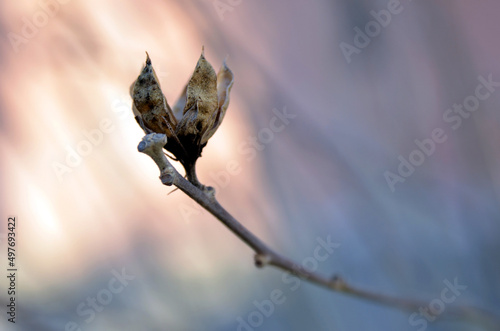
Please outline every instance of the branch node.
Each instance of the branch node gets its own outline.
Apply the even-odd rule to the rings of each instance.
[[[213,203],[215,200],[215,195],[216,191],[214,187],[210,186],[203,186],[202,190]]]
[[[161,173],[159,177],[163,185],[171,186],[174,182],[175,177],[169,169],[167,169]]]
[[[346,283],[340,276],[336,275],[335,275],[331,278],[329,286],[334,290],[341,292],[345,292],[348,287]]]
[[[272,260],[271,256],[267,254],[259,253],[255,255],[254,259],[256,267],[261,268],[265,266],[270,264]]]
[[[163,184],[169,186],[173,184],[176,176],[175,170],[168,160],[163,152],[163,148],[167,142],[167,136],[164,134],[155,133],[151,133],[143,137],[142,141],[138,144],[138,151],[145,154],[149,155],[154,161],[157,165],[160,171],[160,178]]]

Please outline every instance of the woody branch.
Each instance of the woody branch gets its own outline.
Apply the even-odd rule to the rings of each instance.
[[[350,285],[337,275],[326,277],[317,273],[308,271],[302,268],[298,264],[276,253],[239,222],[219,204],[215,197],[215,191],[211,188],[205,187],[201,189],[195,186],[183,177],[171,164],[163,152],[163,147],[168,142],[165,134],[152,133],[145,136],[138,146],[138,151],[148,155],[154,160],[160,170],[160,178],[163,184],[169,186],[174,185],[218,219],[255,252],[255,263],[257,267],[274,266],[297,276],[310,282],[334,291],[398,309],[409,311],[417,311],[422,307],[428,306],[425,302],[394,297],[365,290]],[[447,307],[446,314],[462,318],[474,318],[483,324],[498,325],[498,319],[486,312],[474,307],[459,306],[455,307]],[[430,315],[439,315],[435,312],[429,311]]]

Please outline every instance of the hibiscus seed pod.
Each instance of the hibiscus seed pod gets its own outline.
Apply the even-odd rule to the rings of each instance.
[[[212,125],[204,134],[201,141],[201,144],[206,144],[216,131],[220,125],[225,115],[227,109],[229,105],[230,97],[229,97],[232,86],[234,82],[234,76],[231,70],[227,66],[225,59],[217,75],[217,83],[218,105],[218,111],[214,114],[215,118]]]
[[[201,155],[202,150],[221,123],[229,103],[229,95],[234,79],[233,74],[224,62],[217,76],[211,64],[205,59],[203,49],[194,71],[173,110],[169,106],[166,99],[161,90],[159,82],[148,55],[145,65],[137,79],[131,87],[131,95],[133,99],[133,108],[136,119],[146,133],[156,132],[166,134],[168,138],[164,148],[172,153],[181,163],[185,167],[187,177],[195,186],[202,187],[196,177],[195,167],[196,161]]]
[[[176,125],[176,120],[161,90],[160,84],[152,65],[149,55],[147,55],[146,63],[139,76],[132,86],[131,90],[131,94],[133,101],[134,111],[138,117],[138,121],[143,123],[142,125],[144,130],[159,133],[164,133],[168,137],[172,137],[174,133],[174,129]]]
[[[205,59],[203,51],[186,88],[186,102],[183,113],[183,116],[179,123],[177,131],[179,136],[186,136],[191,135],[196,137],[199,143],[202,136],[211,126],[214,120],[213,114],[217,111],[218,107],[217,86],[217,77],[212,65]]]

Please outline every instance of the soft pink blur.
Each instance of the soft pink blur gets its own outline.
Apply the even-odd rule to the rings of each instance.
[[[175,254],[169,254],[169,263],[177,264],[188,256],[196,260],[197,264],[185,265],[179,271],[203,277],[217,272],[220,267],[217,263],[203,264],[204,256],[214,249],[221,264],[238,249],[247,257],[249,252],[209,216],[178,191],[167,195],[172,190],[160,185],[156,165],[147,157],[137,152],[136,147],[143,135],[132,116],[128,88],[138,75],[148,50],[170,104],[174,104],[192,72],[204,44],[208,60],[218,69],[223,59],[190,25],[191,18],[173,2],[152,1],[148,3],[111,1],[104,3],[97,1],[74,2],[62,5],[48,24],[40,29],[37,36],[14,52],[10,44],[4,41],[5,57],[2,75],[3,123],[1,150],[3,177],[2,203],[5,210],[19,217],[21,235],[19,241],[24,283],[35,292],[62,282],[77,281],[96,264],[126,252],[137,233],[162,239],[165,251],[175,250]],[[260,224],[253,221],[273,217],[273,212],[265,196],[254,195],[255,203],[262,207],[259,211],[247,208],[249,194],[254,190],[257,169],[232,152],[249,132],[239,111],[239,91],[236,85],[224,123],[205,151],[199,166],[200,177],[209,183],[208,171],[223,169],[229,160],[235,159],[245,165],[245,175],[231,178],[231,186],[240,188],[241,194],[229,194],[221,189],[221,198],[243,210],[250,227],[259,230]],[[102,142],[96,144],[77,166],[63,169],[70,150],[75,150],[85,138],[84,132],[100,130],[103,121],[110,132],[102,133]],[[40,10],[38,2],[10,4],[1,10],[8,26],[17,30],[19,25],[18,19]],[[227,64],[237,71],[237,82],[249,68],[234,68],[234,63],[230,57]],[[192,217],[185,217],[180,210],[194,213]],[[228,251],[227,244],[235,247]]]

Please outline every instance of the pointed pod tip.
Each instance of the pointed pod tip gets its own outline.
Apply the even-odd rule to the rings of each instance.
[[[223,62],[219,70],[219,73],[228,73],[232,75],[232,72],[230,68],[228,67],[227,62],[229,56],[226,56],[226,57]]]
[[[151,65],[151,60],[147,51],[146,52],[147,57],[146,61],[146,65]]]
[[[204,51],[205,53],[204,46],[203,44],[202,47],[202,51],[200,57],[200,61],[201,59],[205,60],[205,55]]]

